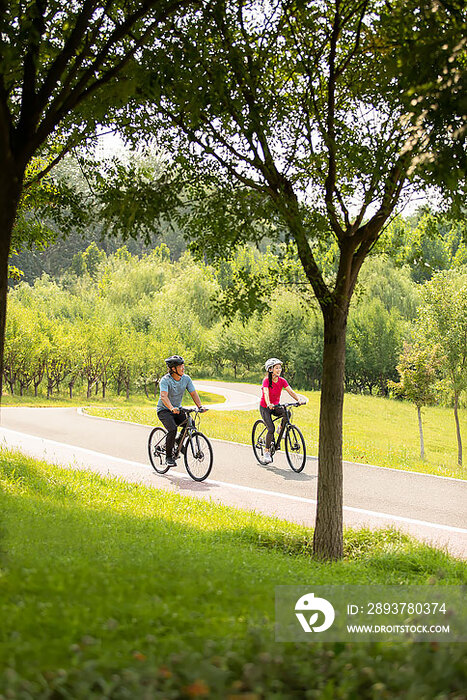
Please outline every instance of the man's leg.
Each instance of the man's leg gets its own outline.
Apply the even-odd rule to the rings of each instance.
[[[178,427],[183,426],[176,438],[175,443],[176,448],[178,448],[179,443],[183,433],[184,428],[186,423],[190,425],[194,424],[189,414],[182,409],[181,409],[179,414],[174,414],[174,418],[176,422]]]
[[[171,461],[173,458],[173,451],[177,429],[178,424],[176,420],[177,414],[174,414],[166,408],[158,412],[158,418],[167,430],[166,441],[166,459]]]

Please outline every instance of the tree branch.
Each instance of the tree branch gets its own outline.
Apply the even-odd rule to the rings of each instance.
[[[172,0],[161,10],[156,19],[149,24],[138,40],[123,56],[119,62],[104,72],[102,76],[94,80],[95,74],[100,72],[110,52],[118,46],[119,42],[127,36],[131,28],[139,20],[145,17],[157,2],[157,0],[147,0],[121,24],[116,26],[95,57],[92,64],[82,75],[71,91],[67,85],[66,96],[62,92],[54,99],[42,121],[39,125],[33,138],[28,145],[30,151],[25,155],[29,157],[62,120],[74,109],[102,86],[107,84],[120,73],[153,31],[155,27],[177,9],[186,4],[197,4],[197,0]],[[79,44],[86,32],[85,20],[89,21],[95,3],[88,0],[85,4],[86,15],[82,12],[65,48],[57,58],[40,92],[42,106],[44,107],[59,80],[60,76],[65,70],[71,58],[71,48]]]
[[[325,182],[325,202],[331,226],[339,241],[343,240],[343,231],[338,220],[333,199],[335,190],[337,172],[336,161],[335,107],[336,75],[336,65],[337,46],[341,27],[340,25],[339,2],[336,0],[336,12],[334,18],[331,38],[329,60],[329,75],[327,83],[328,106],[328,110],[326,122],[326,132],[325,139],[328,152],[328,173]]]
[[[63,83],[63,87],[58,98],[61,103],[70,94],[73,83],[84,61],[92,55],[92,48],[100,32],[105,18],[109,16],[108,11],[112,4],[113,0],[107,0],[107,4],[105,6],[99,19],[95,24],[89,35],[87,34],[83,36],[84,41],[84,45],[82,49],[77,55],[74,61],[70,66],[69,70]]]
[[[89,27],[89,21],[98,4],[96,0],[85,0],[80,14],[77,19],[73,28],[62,50],[55,59],[50,68],[39,92],[37,101],[38,109],[42,112],[54,90],[57,86],[70,61],[76,54],[79,46]]]
[[[36,0],[26,11],[26,21],[31,20],[31,26],[29,33],[27,48],[24,59],[22,89],[21,108],[18,127],[18,138],[23,139],[28,138],[34,130],[36,119],[36,91],[37,69],[40,45],[45,28],[44,16],[46,9],[46,2],[43,0]]]
[[[391,214],[395,207],[406,178],[407,166],[410,158],[407,153],[401,156],[390,172],[386,181],[385,190],[379,210],[375,214],[369,221],[354,234],[355,252],[353,256],[352,267],[352,284],[355,284],[359,270],[365,258],[379,239],[385,223]]]
[[[361,14],[360,15],[356,34],[354,46],[340,66],[336,67],[336,80],[338,80],[348,67],[352,59],[356,54],[359,48],[360,44],[361,33],[364,17],[365,17],[368,5],[368,0],[364,0],[360,5],[360,7],[351,11],[343,21],[342,26],[344,26],[347,21],[357,13]]]

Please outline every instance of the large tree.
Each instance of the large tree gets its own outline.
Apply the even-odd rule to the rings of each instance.
[[[137,87],[131,79],[129,67],[143,47],[153,42],[171,16],[196,3],[191,0],[82,0],[66,3],[56,0],[0,0],[0,383],[2,370],[8,276],[8,259],[11,251],[12,235],[22,195],[53,168],[71,148],[94,136],[100,125],[126,119],[124,109]],[[44,150],[49,154],[42,167],[28,167]],[[165,60],[159,67],[159,72],[164,70]]]
[[[201,172],[208,178],[207,197],[192,204],[192,235],[201,230],[199,248],[205,256],[227,254],[236,243],[278,233],[292,241],[324,317],[324,345],[319,437],[318,504],[313,548],[317,556],[335,559],[343,554],[343,521],[342,426],[346,329],[349,305],[361,265],[379,239],[400,198],[404,185],[430,149],[430,139],[439,135],[437,118],[442,111],[445,127],[449,123],[444,102],[438,112],[417,109],[433,95],[427,76],[438,86],[448,68],[450,78],[459,74],[463,17],[440,3],[366,0],[323,0],[319,2],[300,0],[233,0],[208,4],[209,21],[202,26],[188,15],[174,25],[154,50],[143,52],[140,83],[148,101],[140,123],[141,131],[163,130],[175,151],[192,150],[192,198],[200,194]],[[398,26],[404,26],[410,16],[411,41],[425,49],[413,57],[415,61],[427,60],[427,41],[431,42],[430,67],[423,66],[423,84],[417,83],[417,73],[404,68],[407,46],[398,42]],[[331,276],[319,266],[323,246],[337,252]],[[156,66],[168,54],[175,57],[169,72],[161,76]],[[444,145],[459,136],[459,128],[444,135]],[[459,81],[452,80],[451,89],[457,94]],[[431,34],[425,32],[428,17]]]

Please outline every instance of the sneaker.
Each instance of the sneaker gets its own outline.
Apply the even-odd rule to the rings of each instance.
[[[271,456],[270,453],[265,453],[264,457],[263,458],[263,462],[266,464],[272,463],[272,461],[273,461]]]
[[[170,468],[174,467],[176,466],[176,462],[173,458],[169,457],[167,457],[165,461],[165,465]]]

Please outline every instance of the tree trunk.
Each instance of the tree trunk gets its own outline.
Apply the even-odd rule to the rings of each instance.
[[[422,418],[421,411],[421,407],[417,405],[418,422],[419,426],[420,444],[420,449],[421,459],[423,460],[425,459],[424,440],[423,433]]]
[[[14,167],[13,157],[3,138],[0,138],[0,403],[3,389],[3,365],[6,317],[7,309],[8,275],[8,267],[13,229],[21,193],[24,170]]]
[[[463,461],[462,448],[462,443],[459,420],[458,411],[459,394],[455,391],[454,398],[454,414],[455,420],[457,441],[458,451],[458,465],[462,466]]]
[[[342,442],[345,360],[347,312],[335,308],[324,314],[324,340],[319,429],[318,488],[316,522],[314,536],[314,555],[320,559],[337,560],[343,556],[343,487]]]

